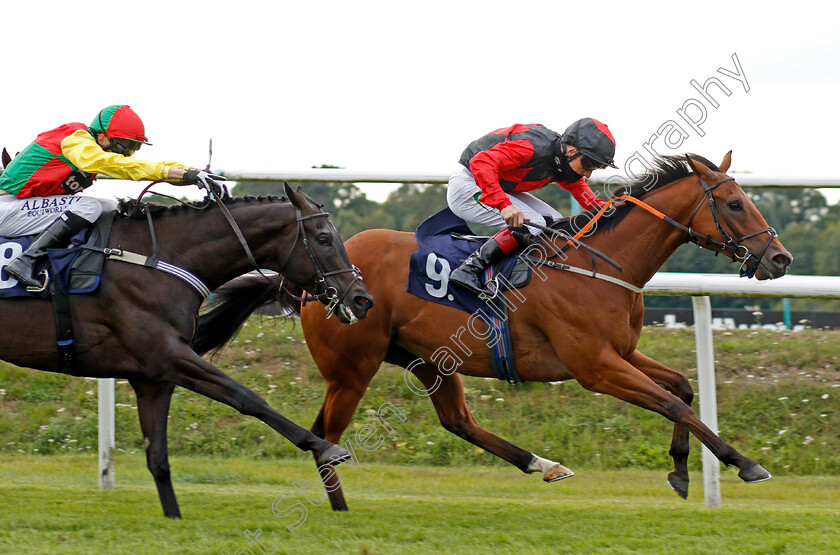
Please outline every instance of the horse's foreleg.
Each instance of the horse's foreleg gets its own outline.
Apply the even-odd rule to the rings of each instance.
[[[330,501],[332,510],[337,511],[349,511],[341,486],[341,478],[333,472],[329,466],[319,465],[317,469]],[[321,409],[311,429],[312,432],[319,437],[324,438],[323,418],[324,412],[324,406],[322,405]]]
[[[567,367],[582,386],[590,390],[609,394],[622,400],[661,414],[676,423],[683,425],[696,437],[724,464],[737,466],[740,470],[739,475],[745,482],[754,482],[770,479],[770,474],[755,461],[743,455],[719,437],[700,420],[688,405],[675,395],[658,386],[655,382],[614,352],[603,356],[592,365],[586,363],[566,364]]]
[[[350,457],[349,453],[344,449],[320,438],[285,417],[269,406],[265,400],[253,391],[237,382],[193,352],[187,345],[170,359],[174,365],[173,371],[166,376],[166,380],[230,406],[243,414],[256,417],[278,432],[300,449],[313,452],[319,465],[326,464],[339,464]]]
[[[627,360],[656,383],[675,395],[687,405],[691,406],[694,396],[694,392],[687,378],[680,373],[668,368],[638,351],[634,351]],[[673,458],[675,467],[673,472],[668,475],[668,482],[679,496],[685,499],[688,494],[689,478],[687,464],[689,452],[689,429],[680,423],[675,422],[669,454]]]
[[[430,396],[442,426],[448,431],[499,457],[527,473],[541,472],[545,481],[551,482],[572,476],[573,472],[561,464],[543,458],[520,448],[482,428],[474,419],[466,403],[462,382],[458,374],[443,375],[436,366],[426,363],[412,368],[412,372],[420,379],[427,391],[433,391]]]
[[[367,390],[369,384],[381,365],[388,350],[390,339],[386,331],[389,326],[381,321],[388,313],[380,311],[349,329],[345,326],[336,327],[319,316],[311,319],[305,310],[302,317],[302,323],[310,352],[326,382],[325,399],[311,430],[316,435],[337,444],[354,416],[357,406]],[[331,467],[318,464],[318,470],[334,511],[348,511],[341,484],[341,478]]]
[[[181,516],[171,480],[168,458],[167,433],[167,421],[171,397],[175,386],[167,383],[157,383],[142,379],[130,379],[130,383],[136,393],[138,413],[146,451],[147,465],[155,481],[163,511],[165,516],[171,518],[180,518]]]
[[[325,399],[320,411],[311,429],[314,434],[336,444],[340,441],[343,432],[347,428],[364,393],[370,380],[369,377],[366,381],[361,377],[367,374],[348,373],[344,376],[351,376],[356,383],[352,385],[335,381],[327,381]],[[334,511],[345,511],[349,510],[341,488],[341,479],[329,466],[319,465],[318,470]]]

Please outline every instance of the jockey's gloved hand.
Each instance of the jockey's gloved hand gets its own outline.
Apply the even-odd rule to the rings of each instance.
[[[195,184],[212,192],[219,197],[223,196],[223,187],[217,182],[226,181],[226,177],[213,174],[204,170],[186,170],[182,179],[182,183]]]
[[[226,181],[226,177],[210,173],[204,170],[191,169],[185,171],[182,180],[184,183],[191,184],[197,184],[207,186],[208,184],[208,180],[217,182],[222,181]]]

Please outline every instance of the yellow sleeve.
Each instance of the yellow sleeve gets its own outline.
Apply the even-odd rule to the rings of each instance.
[[[169,170],[173,167],[189,170],[189,166],[176,162],[153,162],[104,151],[101,147],[86,130],[78,130],[61,141],[62,155],[75,167],[87,173],[106,175],[113,178],[138,181],[142,180],[154,180],[167,179]]]

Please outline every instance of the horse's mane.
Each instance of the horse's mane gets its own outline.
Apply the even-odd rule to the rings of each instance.
[[[690,176],[693,172],[684,156],[662,156],[655,159],[652,167],[633,183],[618,189],[612,194],[613,198],[628,195],[637,198],[641,198],[648,193],[661,188],[680,179]],[[599,210],[593,209],[553,223],[551,227],[573,235],[590,221]],[[608,215],[606,213],[598,222],[597,231],[611,229],[623,219],[636,205],[626,202]],[[716,165],[705,158],[694,153],[686,156],[703,164],[715,172],[721,171]]]
[[[143,219],[147,218],[145,210],[149,211],[153,218],[177,215],[194,210],[205,211],[215,204],[206,200],[178,203],[171,205],[165,205],[157,203],[140,202],[135,199],[119,199],[117,212],[120,216],[131,219]],[[228,206],[238,203],[281,202],[285,202],[289,199],[284,196],[280,197],[272,195],[266,196],[255,196],[236,197],[232,196],[225,197],[224,202]]]

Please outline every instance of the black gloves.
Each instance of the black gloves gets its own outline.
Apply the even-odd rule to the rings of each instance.
[[[207,186],[208,184],[208,180],[217,181],[226,181],[225,177],[213,174],[203,170],[186,170],[182,179],[185,184],[201,184]]]
[[[195,184],[214,193],[218,197],[223,197],[223,187],[219,182],[226,181],[225,177],[213,174],[203,170],[186,170],[182,179],[182,182],[186,184]]]

